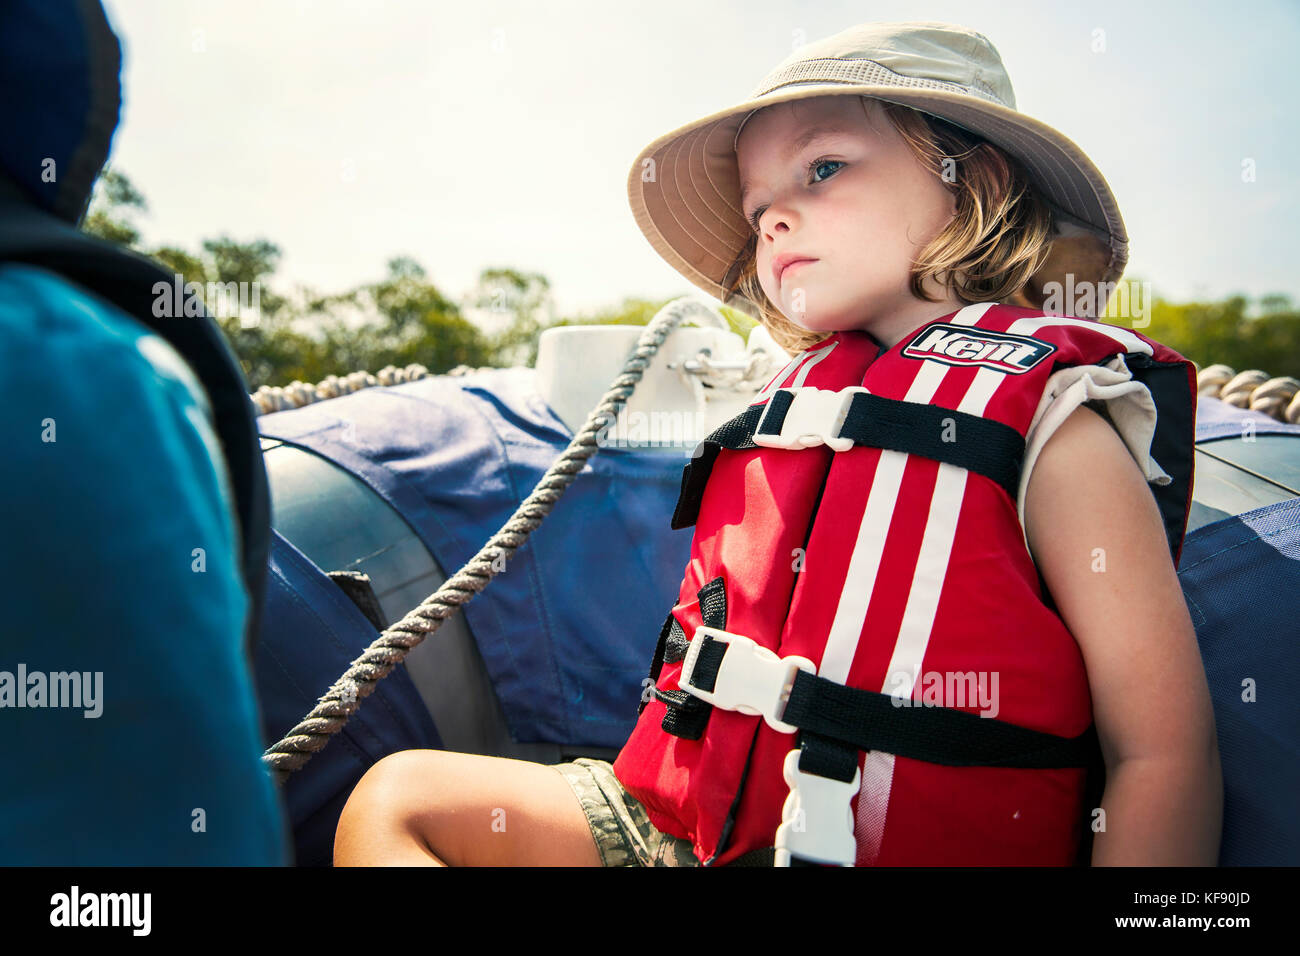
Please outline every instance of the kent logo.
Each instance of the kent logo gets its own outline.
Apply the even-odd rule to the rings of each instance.
[[[902,355],[912,358],[932,360],[955,366],[983,366],[1003,373],[1020,374],[1025,373],[1057,349],[1055,345],[1028,337],[984,330],[976,327],[946,324],[926,326],[903,350]]]

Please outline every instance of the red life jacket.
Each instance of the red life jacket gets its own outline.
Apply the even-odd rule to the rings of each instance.
[[[1048,597],[1023,537],[1023,496],[1032,463],[1050,431],[1082,400],[1101,399],[1151,484],[1176,565],[1190,507],[1196,392],[1195,368],[1179,353],[1126,328],[982,302],[927,324],[884,351],[864,332],[839,332],[793,359],[741,414],[704,439],[685,471],[672,528],[697,526],[678,600],[664,624],[638,722],[613,766],[616,775],[660,830],[690,840],[705,865],[777,860],[778,864],[907,865],[1065,865],[1085,861],[1103,772],[1082,653]]]

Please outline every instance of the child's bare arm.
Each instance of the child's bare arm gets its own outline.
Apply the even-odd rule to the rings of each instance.
[[[1031,551],[1066,624],[1080,646],[1088,674],[1095,720],[1108,772],[1104,796],[1105,830],[1094,838],[1092,865],[1216,865],[1222,825],[1222,781],[1213,711],[1198,646],[1152,493],[1119,435],[1096,413],[1082,405],[1052,435],[1038,458],[1025,495],[1025,529]]]

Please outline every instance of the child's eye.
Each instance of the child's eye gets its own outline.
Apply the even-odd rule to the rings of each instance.
[[[842,161],[832,160],[824,158],[819,158],[808,164],[807,169],[810,175],[823,166],[833,166],[837,167],[831,174],[838,171],[838,167],[845,165]],[[749,216],[748,220],[755,234],[760,232],[759,219],[766,206],[760,206]],[[820,182],[825,180],[816,180]]]
[[[818,159],[820,160],[815,160],[808,166],[810,173],[821,167],[826,165],[830,165],[838,167],[844,165],[844,163],[840,161],[825,159]],[[833,172],[837,170],[832,170]]]

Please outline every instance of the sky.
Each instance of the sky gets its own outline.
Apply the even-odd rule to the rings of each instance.
[[[1300,273],[1295,256],[1300,190],[1292,159],[1300,155],[1299,1],[1259,0],[1250,3],[1096,0],[1088,3],[999,0],[848,3],[831,0],[660,0],[656,2],[341,0],[103,0],[124,48],[124,106],[110,161],[145,194],[150,212],[138,221],[146,244],[197,248],[204,237],[269,238],[284,251],[274,288],[305,284],[326,293],[379,279],[392,256],[412,255],[452,299],[468,295],[483,268],[510,267],[547,276],[561,317],[575,317],[618,304],[625,296],[657,298],[697,291],[654,252],[633,221],[626,194],[627,173],[642,147],[675,128],[746,99],[753,86],[794,48],[867,20],[938,20],[962,24],[986,35],[1002,55],[1021,111],[1049,124],[1081,146],[1116,193],[1131,241],[1127,278],[1151,281],[1154,293],[1175,300],[1282,292],[1300,300]]]

